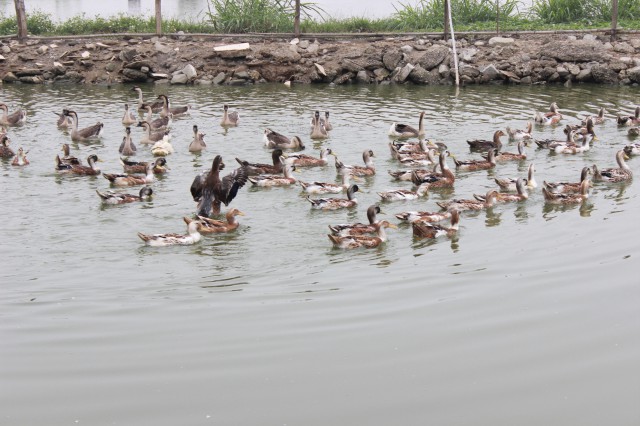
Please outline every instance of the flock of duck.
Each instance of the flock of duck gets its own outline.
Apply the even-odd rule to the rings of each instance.
[[[153,246],[196,244],[206,234],[231,232],[238,228],[237,216],[244,216],[243,212],[236,208],[228,209],[223,220],[210,217],[220,215],[222,204],[229,206],[243,186],[270,187],[299,185],[312,209],[329,210],[352,208],[359,205],[355,194],[361,189],[350,181],[368,179],[376,174],[374,150],[368,149],[362,153],[363,165],[345,165],[330,148],[321,148],[318,157],[301,153],[305,146],[299,136],[287,137],[271,129],[264,129],[264,146],[271,149],[271,163],[257,163],[235,157],[238,166],[222,177],[226,165],[221,155],[215,155],[211,168],[195,176],[189,190],[196,205],[196,215],[183,218],[187,226],[187,234],[137,234],[145,244]],[[390,155],[402,169],[387,171],[394,181],[412,182],[413,187],[377,192],[381,202],[419,199],[432,191],[456,186],[456,172],[492,169],[503,162],[522,162],[527,160],[526,147],[535,144],[538,149],[545,149],[560,155],[573,155],[588,151],[597,139],[595,128],[606,121],[605,111],[602,107],[596,115],[587,117],[580,123],[566,124],[564,128],[565,138],[561,140],[534,139],[532,135],[533,123],[529,121],[524,129],[496,130],[491,140],[467,140],[470,150],[482,154],[479,158],[460,160],[453,155],[445,144],[427,139],[424,125],[425,112],[419,112],[417,128],[407,124],[393,123],[388,131]],[[124,173],[102,173],[97,164],[100,160],[96,154],[88,156],[86,165],[71,154],[69,144],[63,144],[62,154],[55,157],[56,172],[64,174],[96,176],[101,174],[114,187],[141,186],[137,194],[109,190],[96,192],[103,203],[120,204],[150,200],[153,194],[151,186],[157,175],[168,171],[166,156],[174,152],[170,139],[170,127],[173,119],[189,115],[190,106],[173,106],[166,95],[161,95],[152,103],[144,103],[142,89],[136,86],[131,89],[138,94],[137,106],[140,120],[125,103],[122,123],[125,127],[125,134],[119,148]],[[535,165],[530,162],[526,177],[495,179],[496,187],[483,194],[474,194],[472,199],[454,199],[438,202],[439,211],[407,211],[394,214],[399,221],[411,223],[414,236],[418,238],[436,238],[442,235],[452,236],[457,233],[461,214],[466,211],[483,210],[500,203],[525,202],[529,196],[528,191],[538,187],[535,177]],[[640,143],[632,143],[618,149],[615,158],[618,167],[601,168],[596,165],[582,168],[579,181],[543,182],[542,193],[546,203],[565,204],[579,204],[588,199],[592,181],[619,182],[631,181],[634,175],[625,160],[640,153]],[[377,247],[386,241],[386,229],[398,227],[387,220],[378,220],[377,215],[381,213],[380,203],[368,207],[366,223],[329,225],[331,243],[338,248]],[[12,165],[22,167],[28,165],[27,153],[20,147],[16,155],[11,148],[7,128],[26,124],[27,113],[22,108],[9,114],[7,105],[0,103],[0,157],[11,160]],[[68,131],[72,141],[90,141],[101,137],[104,126],[101,122],[80,129],[77,111],[64,109],[58,115],[57,128]],[[297,169],[328,166],[332,155],[339,182],[305,181],[294,178],[292,172]],[[309,123],[310,139],[318,140],[326,139],[333,128],[328,111],[322,116],[317,110]],[[128,159],[139,151],[131,138],[131,126],[142,128],[143,134],[138,144],[150,145],[150,153],[156,157],[154,161],[136,162]],[[554,101],[548,111],[535,113],[534,122],[540,126],[559,126],[564,119]],[[640,106],[633,116],[617,116],[617,126],[627,126],[629,136],[640,136]],[[220,126],[230,128],[240,125],[240,114],[224,105]],[[207,149],[204,136],[195,124],[189,152],[200,152]],[[503,151],[503,137],[516,142],[517,152]],[[448,165],[448,157],[453,160],[455,172]]]

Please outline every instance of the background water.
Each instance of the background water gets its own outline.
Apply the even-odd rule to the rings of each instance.
[[[411,185],[392,182],[386,171],[400,168],[389,156],[387,130],[392,121],[415,123],[419,111],[425,109],[427,136],[446,142],[457,158],[478,157],[467,149],[466,139],[489,136],[508,125],[522,129],[534,113],[557,101],[569,124],[604,105],[610,117],[631,112],[639,100],[637,87],[480,86],[463,88],[400,86],[302,86],[208,87],[144,86],[146,99],[166,92],[175,105],[191,104],[191,117],[174,121],[170,173],[153,184],[153,202],[105,207],[94,192],[110,187],[103,177],[65,177],[54,173],[54,157],[70,137],[56,128],[54,113],[67,106],[78,111],[81,127],[103,120],[106,133],[100,142],[71,144],[73,153],[82,158],[97,152],[103,172],[121,172],[117,150],[124,133],[120,120],[125,102],[136,103],[130,87],[4,85],[0,90],[0,101],[29,110],[28,124],[10,130],[13,149],[28,148],[31,165],[21,169],[0,162],[1,273],[0,324],[1,425],[135,424],[403,425],[538,425],[542,424],[637,425],[640,421],[640,300],[637,214],[640,204],[638,181],[628,185],[596,184],[586,205],[564,208],[547,206],[538,188],[526,203],[501,205],[490,211],[463,215],[458,237],[433,241],[414,240],[407,225],[389,231],[389,243],[377,250],[341,251],[330,247],[327,224],[365,220],[365,207],[377,201],[376,191]],[[206,237],[195,247],[146,248],[135,233],[184,232],[183,216],[192,214],[195,207],[188,190],[192,178],[221,153],[230,170],[236,157],[268,163],[271,155],[260,142],[266,125],[287,135],[300,134],[310,154],[330,146],[343,162],[360,164],[363,149],[373,149],[378,175],[361,183],[360,206],[352,211],[313,212],[298,188],[242,189],[231,205],[247,213],[235,234]],[[600,140],[585,154],[563,157],[530,147],[527,151],[537,170],[537,180],[577,180],[583,165],[615,166],[614,153],[629,141],[624,130],[611,121],[596,128]],[[436,209],[435,201],[486,192],[495,177],[525,175],[528,162],[500,165],[493,171],[459,173],[454,192],[436,192],[419,201],[383,204],[384,217],[396,223],[393,213],[416,209]],[[325,142],[309,141],[309,121],[314,110],[329,111],[335,128]],[[240,111],[241,126],[225,131],[218,125],[223,102]],[[187,152],[193,123],[207,135],[208,150],[199,156]],[[303,170],[296,177],[305,180],[335,180],[333,164],[323,168]],[[560,128],[534,128],[536,138],[564,137]],[[143,145],[137,158],[151,158]],[[637,158],[628,162],[638,174]]]
[[[43,11],[52,15],[57,19],[64,21],[76,15],[83,13],[90,17],[97,15],[107,17],[121,13],[134,14],[141,14],[147,16],[155,16],[155,0],[116,0],[108,2],[98,2],[91,0],[26,0],[25,5],[28,13],[35,10]],[[347,3],[336,0],[318,0],[312,2],[323,9],[329,15],[337,18],[354,17],[382,18],[391,16],[395,11],[394,6],[401,7],[400,2],[391,2],[387,0],[353,0]],[[208,0],[163,0],[161,5],[163,16],[189,20],[199,20],[204,18],[209,6]],[[13,0],[0,0],[0,14],[7,16],[15,16],[15,6]],[[418,2],[408,2],[412,5]]]

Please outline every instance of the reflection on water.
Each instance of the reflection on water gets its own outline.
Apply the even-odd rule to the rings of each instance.
[[[326,87],[269,85],[249,87],[144,86],[145,99],[167,91],[176,104],[192,104],[192,116],[174,121],[171,132],[175,153],[167,157],[169,172],[153,183],[154,201],[104,207],[94,192],[110,188],[104,177],[63,176],[54,172],[54,157],[70,136],[56,129],[53,112],[73,106],[84,124],[104,121],[106,133],[99,143],[71,143],[72,154],[84,159],[93,152],[101,158],[100,168],[107,173],[122,171],[117,149],[123,137],[122,104],[133,101],[129,87],[3,85],[2,100],[12,106],[28,106],[28,125],[9,130],[13,142],[30,150],[31,165],[20,170],[1,162],[0,207],[3,269],[0,331],[3,341],[3,424],[66,424],[70,422],[173,425],[209,416],[218,424],[398,424],[420,424],[427,415],[434,424],[637,424],[637,360],[640,355],[635,252],[640,232],[635,225],[640,202],[638,186],[597,183],[586,203],[568,206],[545,203],[540,187],[530,190],[527,202],[499,204],[485,211],[463,213],[458,235],[431,240],[413,238],[411,225],[403,224],[387,233],[389,241],[379,249],[347,251],[331,247],[327,224],[365,221],[366,206],[379,202],[378,191],[412,186],[392,180],[387,171],[401,168],[389,155],[387,131],[391,122],[408,122],[425,109],[428,137],[445,142],[458,158],[480,158],[469,150],[466,139],[491,137],[496,128],[521,127],[554,99],[571,123],[604,105],[611,112],[631,110],[638,93],[632,89],[617,87],[463,87],[365,86]],[[209,167],[215,154],[223,155],[229,172],[238,158],[270,163],[270,151],[263,147],[262,132],[267,126],[287,135],[299,134],[314,156],[320,147],[331,147],[346,164],[361,164],[364,148],[375,151],[377,176],[362,181],[358,208],[329,212],[313,211],[299,188],[242,188],[231,205],[245,212],[235,233],[207,236],[195,247],[145,247],[135,233],[185,232],[183,217],[195,213],[189,187],[196,174]],[[612,121],[598,128],[599,141],[586,155],[558,156],[530,146],[527,161],[497,165],[496,170],[458,173],[455,188],[434,190],[421,200],[385,203],[381,217],[394,222],[396,212],[416,210],[439,211],[436,202],[482,194],[495,186],[494,177],[525,176],[529,162],[535,162],[538,182],[574,180],[585,165],[609,166],[626,137]],[[334,127],[327,141],[309,143],[309,120],[314,110],[330,110]],[[340,181],[333,166],[300,170],[295,176],[306,181]],[[242,125],[226,130],[218,126],[223,102],[241,111]],[[188,153],[194,123],[207,135],[208,149],[201,154]],[[535,138],[562,138],[562,128],[534,128]],[[140,147],[136,160],[149,160],[148,147]],[[131,130],[136,143],[141,137],[140,129]],[[508,152],[516,145],[503,139]]]

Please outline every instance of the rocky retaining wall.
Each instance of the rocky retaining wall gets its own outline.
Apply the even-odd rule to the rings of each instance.
[[[66,83],[105,84],[127,83],[247,85],[268,82],[358,84],[452,84],[455,80],[452,43],[429,36],[384,36],[348,39],[310,38],[280,40],[249,37],[220,38],[202,35],[177,35],[172,37],[128,36],[79,39],[29,39],[24,45],[11,38],[0,41],[0,76],[5,83],[47,84]],[[500,37],[475,34],[458,39],[456,46],[459,63],[460,80],[462,84],[529,84],[587,82],[606,84],[640,84],[640,34],[624,34],[611,43],[608,36],[595,34],[516,34]]]

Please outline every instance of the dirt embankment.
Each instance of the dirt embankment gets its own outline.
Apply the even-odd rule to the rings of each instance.
[[[455,80],[453,43],[428,35],[356,37],[352,38],[304,37],[298,40],[266,38],[251,36],[226,37],[199,35],[178,35],[167,37],[145,36],[111,36],[84,38],[30,39],[23,45],[12,39],[0,40],[0,77],[3,83],[47,84],[68,83],[103,84],[154,82],[158,84],[215,84],[238,85],[292,81],[296,84],[321,83],[346,84],[453,84]],[[611,43],[608,35],[603,34],[517,34],[500,36],[480,34],[470,35],[457,39],[456,52],[459,63],[459,77],[462,84],[506,83],[525,84],[589,82],[608,84],[640,84],[640,34],[624,34]]]

